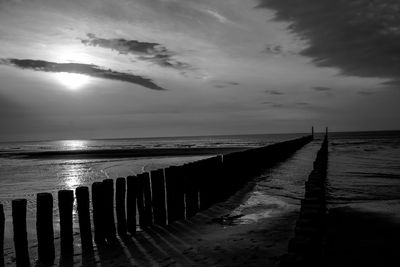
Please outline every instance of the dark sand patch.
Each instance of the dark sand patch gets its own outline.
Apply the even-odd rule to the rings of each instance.
[[[330,208],[328,219],[328,230],[326,254],[326,266],[347,266],[351,267],[362,266],[375,266],[379,267],[388,266],[400,266],[399,246],[400,240],[400,220],[390,214],[378,213],[357,209],[349,207]]]

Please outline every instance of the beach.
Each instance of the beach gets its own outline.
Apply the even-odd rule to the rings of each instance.
[[[110,247],[95,247],[93,255],[82,255],[75,206],[74,211],[74,266],[206,266],[279,266],[280,257],[287,252],[289,240],[293,237],[295,224],[299,214],[300,201],[304,196],[304,183],[312,168],[312,164],[320,144],[320,137],[315,141],[307,145],[285,161],[265,171],[248,183],[229,199],[197,214],[192,218],[175,222],[165,227],[154,226],[142,231],[139,227],[136,235],[118,239],[118,243]],[[390,262],[394,257],[392,246],[397,238],[397,231],[399,223],[398,174],[396,169],[398,148],[396,134],[348,134],[344,136],[332,134],[329,151],[328,182],[328,226],[326,250],[326,265],[345,264],[359,266],[363,263],[371,263],[365,266],[376,266],[377,260],[385,258]],[[54,192],[60,188],[73,188],[79,185],[88,185],[93,181],[109,177],[118,177],[198,160],[212,155],[175,155],[159,157],[139,157],[107,160],[90,158],[81,162],[71,161],[69,165],[62,164],[69,159],[52,158],[40,156],[36,159],[16,158],[6,160],[23,160],[29,162],[57,162],[62,166],[79,165],[80,169],[74,174],[70,172],[67,178],[72,176],[81,177],[74,182],[50,187],[44,183],[38,183],[39,190]],[[29,250],[32,262],[37,258],[37,245],[35,239],[35,195],[30,187],[21,183],[15,194],[9,191],[18,185],[8,185],[3,181],[2,202],[6,208],[10,200],[20,196],[28,198],[28,226]],[[12,240],[12,230],[9,209],[7,209],[5,249],[6,263],[12,266],[15,261]],[[55,203],[55,217],[56,249],[59,245],[58,212]],[[366,251],[374,251],[379,246],[384,247],[366,260],[360,261],[361,255]],[[81,172],[84,166],[88,166],[91,171]],[[386,162],[385,166],[374,163],[374,161]],[[107,176],[94,176],[95,172]],[[11,172],[3,167],[3,173]],[[343,262],[351,254],[350,260]],[[371,149],[375,156],[370,157]],[[355,233],[352,238],[348,233]],[[58,179],[57,182],[69,180]]]
[[[180,222],[176,224],[191,224],[189,228],[199,232],[198,237],[186,242],[205,253],[212,262],[217,256],[207,249],[210,244],[217,242],[232,248],[226,249],[234,251],[246,246],[242,242],[258,243],[259,247],[263,248],[262,240],[258,240],[259,236],[257,232],[275,225],[267,218],[274,218],[279,221],[288,216],[293,219],[295,208],[299,201],[303,185],[302,181],[311,168],[312,162],[312,155],[317,146],[311,145],[311,147],[298,155],[297,164],[295,155],[292,164],[288,160],[288,165],[279,165],[272,170],[268,170],[236,195],[225,202],[197,215],[192,219],[184,222]],[[133,161],[129,159],[116,163],[114,159],[109,164],[115,165],[111,169],[107,169],[110,176],[118,169],[120,176],[131,174],[133,163],[140,167],[137,171],[156,169],[172,165],[177,165],[207,157],[203,155],[192,157],[170,157],[137,159]],[[35,219],[34,194],[28,204],[29,209],[28,218],[28,230],[31,258],[34,259],[36,254],[34,217]],[[79,232],[76,221],[78,216],[74,212],[74,237],[76,246],[74,259],[78,265],[85,259],[79,252]],[[7,257],[12,264],[13,251],[11,239],[11,222],[8,217],[6,228],[9,238],[5,249]],[[276,190],[278,185],[286,190],[281,192],[282,196],[277,197],[271,194],[266,194],[266,189]],[[145,238],[149,238],[147,229],[145,232],[140,232],[131,238]],[[236,219],[227,224],[219,220],[223,215]],[[55,227],[56,237],[58,234],[58,214],[55,208]],[[296,174],[297,179],[293,180],[293,171],[301,169],[303,174]],[[241,239],[248,234],[253,237],[249,239]],[[129,166],[123,174],[124,166]],[[173,238],[169,243],[176,244]],[[290,229],[290,223],[284,224]],[[98,249],[96,258],[100,257]],[[287,245],[282,244],[281,250]],[[131,260],[137,260],[135,255]],[[123,240],[120,247],[124,247]],[[144,261],[140,264],[148,265]],[[148,248],[148,253],[153,250]],[[224,244],[226,237],[228,242]],[[150,239],[150,243],[155,242]],[[56,238],[56,247],[58,242]],[[260,259],[264,258],[260,255]],[[104,262],[104,259],[99,261]]]

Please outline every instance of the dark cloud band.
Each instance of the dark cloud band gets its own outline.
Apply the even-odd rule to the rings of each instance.
[[[379,77],[400,80],[400,18],[399,14],[400,4],[399,0],[359,0],[355,1],[345,0],[306,0],[302,1],[284,0],[259,0],[259,8],[270,8],[276,10],[276,20],[291,21],[290,29],[310,41],[309,47],[302,51],[303,55],[311,57],[316,65],[326,67],[339,67],[344,74],[365,77]]]
[[[41,60],[21,59],[0,59],[0,64],[7,65],[11,65],[20,68],[25,69],[29,69],[37,71],[52,72],[63,72],[81,74],[87,75],[93,77],[101,78],[126,82],[140,85],[147,88],[154,90],[166,90],[156,84],[150,79],[128,73],[114,71],[110,69],[104,69],[100,67],[95,65],[75,63],[58,63],[45,61]]]
[[[164,67],[173,68],[179,70],[193,69],[191,65],[177,60],[175,58],[175,53],[169,50],[165,47],[158,43],[147,42],[143,42],[136,40],[127,40],[122,38],[118,38],[110,39],[100,38],[90,32],[87,36],[89,38],[81,40],[82,43],[89,46],[96,46],[117,51],[118,53],[126,55],[129,54],[135,55],[140,60],[151,62],[160,66]]]

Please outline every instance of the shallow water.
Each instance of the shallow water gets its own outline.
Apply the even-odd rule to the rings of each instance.
[[[329,135],[330,142],[329,149],[329,161],[327,183],[328,195],[328,208],[347,206],[360,210],[376,213],[384,213],[389,216],[400,218],[400,132],[366,132],[364,133],[333,133]],[[257,179],[254,189],[248,194],[246,200],[236,209],[232,212],[232,216],[244,215],[236,219],[234,223],[243,224],[255,223],[262,219],[270,217],[277,213],[294,210],[304,196],[304,183],[312,169],[312,164],[321,143],[319,139],[296,152],[289,160],[280,164]]]
[[[244,215],[236,219],[234,223],[241,224],[247,224],[256,223],[261,220],[283,212],[288,212],[299,209],[300,201],[304,196],[304,185],[312,168],[315,156],[321,144],[321,140],[317,140],[308,144],[293,154],[290,158],[268,170],[263,174],[256,178],[254,187],[247,196],[246,200],[237,208],[232,213],[233,216],[238,215]]]
[[[358,133],[346,134],[344,133],[332,135],[329,151],[328,182],[328,199],[331,207],[346,205],[375,212],[391,213],[396,216],[400,216],[400,132],[377,132],[375,133]]]

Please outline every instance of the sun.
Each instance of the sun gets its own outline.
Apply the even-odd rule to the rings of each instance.
[[[55,75],[58,82],[63,85],[67,88],[71,90],[78,90],[82,88],[89,83],[91,79],[89,76],[81,74],[73,73],[62,72],[60,73],[56,73]]]

